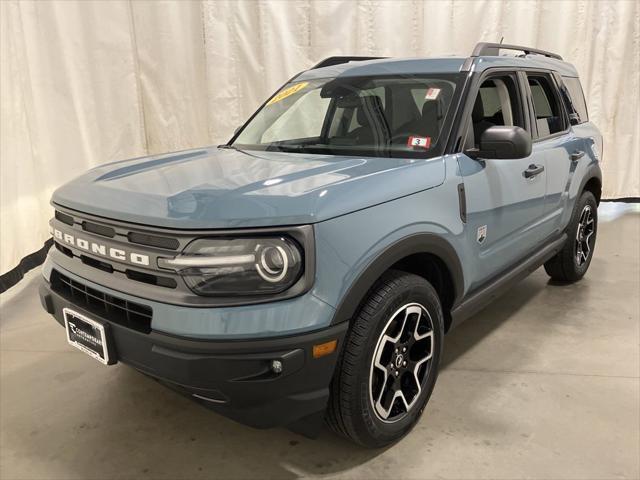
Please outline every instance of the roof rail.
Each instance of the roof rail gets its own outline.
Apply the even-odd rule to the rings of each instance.
[[[563,60],[561,56],[557,54],[543,50],[524,46],[513,45],[497,43],[480,42],[475,47],[471,55],[472,57],[485,56],[498,56],[500,50],[515,50],[524,52],[526,54],[536,54],[560,60]]]
[[[360,61],[380,59],[388,57],[379,57],[357,56],[333,56],[325,59],[320,62],[311,68],[311,70],[325,67],[337,65],[354,61]]]

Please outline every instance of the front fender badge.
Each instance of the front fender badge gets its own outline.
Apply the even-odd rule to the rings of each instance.
[[[485,240],[487,235],[487,225],[482,225],[484,226],[480,226],[477,230],[477,242],[480,244],[484,243]]]

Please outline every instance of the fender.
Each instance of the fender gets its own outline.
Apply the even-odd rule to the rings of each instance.
[[[419,233],[405,237],[386,247],[364,270],[352,284],[338,305],[332,324],[348,321],[353,318],[362,300],[369,290],[385,271],[404,258],[414,254],[430,254],[436,256],[443,262],[450,272],[454,287],[454,305],[458,303],[462,296],[464,289],[464,281],[461,263],[455,250],[448,241],[440,236],[429,233]]]

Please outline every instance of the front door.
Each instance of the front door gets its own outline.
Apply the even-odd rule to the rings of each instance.
[[[467,215],[465,238],[469,252],[477,260],[471,270],[471,289],[479,285],[513,265],[535,249],[544,238],[545,223],[544,219],[546,184],[546,157],[544,151],[534,146],[532,153],[529,157],[521,159],[473,159],[463,153],[459,154],[458,161],[465,188]],[[484,78],[475,97],[465,143],[467,148],[479,147],[480,136],[486,129],[496,125],[519,126],[531,133],[531,122],[528,117],[528,109],[521,82],[515,72],[498,72]]]

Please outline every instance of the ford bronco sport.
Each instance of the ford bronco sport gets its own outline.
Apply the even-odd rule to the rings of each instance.
[[[589,119],[577,71],[557,55],[528,47],[480,43],[469,58],[396,59],[334,56],[299,74],[263,104],[227,144],[100,165],[58,189],[51,200],[56,212],[50,224],[54,242],[43,268],[42,305],[65,328],[68,342],[104,364],[125,363],[231,418],[256,427],[284,426],[312,436],[325,421],[337,432],[364,446],[379,447],[401,438],[416,424],[433,390],[442,354],[445,333],[541,265],[555,281],[579,281],[592,261],[597,230],[597,209],[601,193],[602,136]],[[516,55],[499,55],[499,49],[521,52]]]

